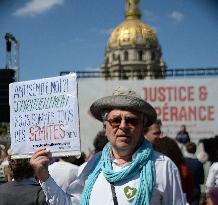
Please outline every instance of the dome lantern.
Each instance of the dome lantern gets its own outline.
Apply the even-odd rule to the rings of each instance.
[[[126,20],[135,19],[140,19],[141,17],[141,13],[138,7],[139,1],[140,0],[126,0],[126,7],[125,16]]]

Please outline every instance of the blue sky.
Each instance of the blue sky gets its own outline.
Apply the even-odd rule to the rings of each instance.
[[[4,67],[6,62],[5,55],[5,42],[4,37],[6,32],[10,32],[16,37],[20,44],[20,80],[28,80],[55,76],[59,75],[60,71],[71,70],[69,71],[98,69],[103,62],[105,49],[110,32],[124,20],[125,0],[22,0],[0,0],[0,67]],[[154,28],[162,48],[163,57],[169,68],[218,67],[218,2],[214,0],[141,0],[140,4],[140,8],[143,15],[142,20]]]

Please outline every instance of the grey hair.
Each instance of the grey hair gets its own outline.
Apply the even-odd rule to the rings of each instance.
[[[107,117],[109,113],[109,111],[107,110],[103,112],[102,115],[103,128],[105,128],[105,124],[107,119]]]

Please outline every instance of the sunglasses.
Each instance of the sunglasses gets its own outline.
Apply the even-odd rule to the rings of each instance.
[[[133,128],[138,125],[141,120],[141,118],[129,117],[125,117],[127,118],[122,119],[121,117],[116,117],[114,118],[108,119],[105,121],[109,122],[109,123],[112,128],[116,128],[119,127],[122,122],[122,120],[126,121],[125,122],[125,125],[130,128]]]

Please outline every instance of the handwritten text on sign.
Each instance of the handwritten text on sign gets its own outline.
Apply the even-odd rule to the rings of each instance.
[[[28,155],[34,151],[37,147],[48,147],[53,153],[57,153],[76,152],[80,151],[79,126],[78,106],[77,93],[77,88],[76,75],[70,74],[72,75],[37,80],[14,83],[10,85],[10,103],[11,125],[12,153],[14,155]]]

